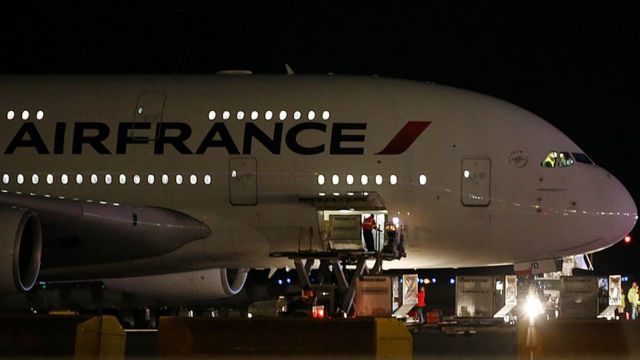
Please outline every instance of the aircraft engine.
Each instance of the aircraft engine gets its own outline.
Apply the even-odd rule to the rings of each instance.
[[[0,294],[9,294],[29,290],[34,286],[40,269],[42,248],[42,233],[41,224],[38,216],[34,211],[12,207],[0,207]]]
[[[221,268],[179,273],[125,278],[105,279],[103,281],[106,287],[115,290],[131,293],[144,298],[171,301],[198,300],[209,300],[223,298],[238,294],[242,289],[247,278],[249,269],[229,269]]]

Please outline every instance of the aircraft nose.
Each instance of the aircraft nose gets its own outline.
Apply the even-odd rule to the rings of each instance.
[[[611,230],[612,236],[615,241],[618,241],[630,233],[633,229],[636,223],[638,217],[636,204],[631,195],[622,183],[612,175],[609,174],[605,175],[611,179],[609,189],[610,189],[608,199],[606,199],[609,205],[608,215],[610,215],[611,223]]]

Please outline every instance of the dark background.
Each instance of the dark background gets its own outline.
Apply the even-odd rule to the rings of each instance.
[[[619,177],[638,202],[640,190],[635,178],[639,155],[634,126],[639,114],[640,54],[640,1],[467,1],[443,0],[411,3],[329,3],[317,1],[255,2],[217,1],[205,2],[120,2],[116,1],[74,2],[26,2],[19,6],[0,5],[0,73],[212,73],[225,69],[249,69],[256,73],[284,73],[286,62],[298,73],[372,74],[440,83],[485,93],[508,101],[534,112],[560,129],[572,139],[597,163]],[[597,271],[640,274],[640,247],[638,239],[629,245],[620,243],[594,256]]]

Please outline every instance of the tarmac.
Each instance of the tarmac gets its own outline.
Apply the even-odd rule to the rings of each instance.
[[[492,326],[457,328],[458,331],[444,331],[439,327],[424,327],[412,332],[413,338],[413,359],[445,359],[449,360],[460,359],[518,359],[518,343],[516,326],[499,325]]]
[[[640,321],[623,321],[558,319],[536,322],[535,329],[524,320],[518,324],[429,326],[402,330],[412,351],[407,358],[418,359],[492,359],[621,359],[640,358],[640,349],[637,345],[640,338]],[[370,347],[372,342],[370,320],[311,320],[315,326],[313,331],[302,331],[298,320],[271,320],[261,323],[239,319],[226,321],[178,321],[181,326],[165,342],[156,330],[127,330],[123,350],[125,359],[155,359],[176,357],[162,357],[162,348],[175,341],[184,348],[196,351],[179,358],[270,359],[369,359],[376,358]],[[77,324],[85,319],[81,317],[56,318],[50,317],[3,317],[0,322],[0,358],[25,359],[73,358],[73,334]],[[397,338],[387,336],[385,349],[392,349],[392,354],[378,358],[394,359],[395,349],[393,343]],[[269,349],[274,342],[278,352],[269,354],[256,349]],[[308,341],[308,347],[301,348],[301,341]],[[193,337],[185,337],[189,328]],[[223,344],[221,348],[213,347],[214,343]],[[240,343],[242,352],[236,351]],[[235,349],[233,353],[223,351]],[[203,353],[198,350],[212,350]]]
[[[425,327],[411,331],[413,338],[413,359],[445,359],[449,360],[464,359],[518,359],[518,344],[516,326],[498,326],[474,327],[475,333],[471,333],[456,335],[448,335],[439,327]],[[156,351],[157,332],[151,331],[127,331],[127,342],[125,358],[138,360],[159,358]]]
[[[423,326],[418,329],[412,328],[411,333],[413,340],[413,359],[455,360],[460,359],[560,359],[564,360],[569,359],[583,360],[590,359],[621,359],[640,358],[640,349],[637,345],[640,338],[640,321],[572,320],[540,321],[536,327],[537,344],[532,358],[528,346],[529,330],[526,321],[516,325],[503,324],[488,326],[471,326],[459,327]],[[126,359],[157,359],[156,336],[153,332],[127,333],[127,346]],[[318,360],[323,357],[310,357]]]

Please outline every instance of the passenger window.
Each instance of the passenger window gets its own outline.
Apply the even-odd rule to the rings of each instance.
[[[551,151],[541,163],[542,167],[552,168],[563,167],[567,167],[573,165],[574,161],[570,153],[564,152]]]

